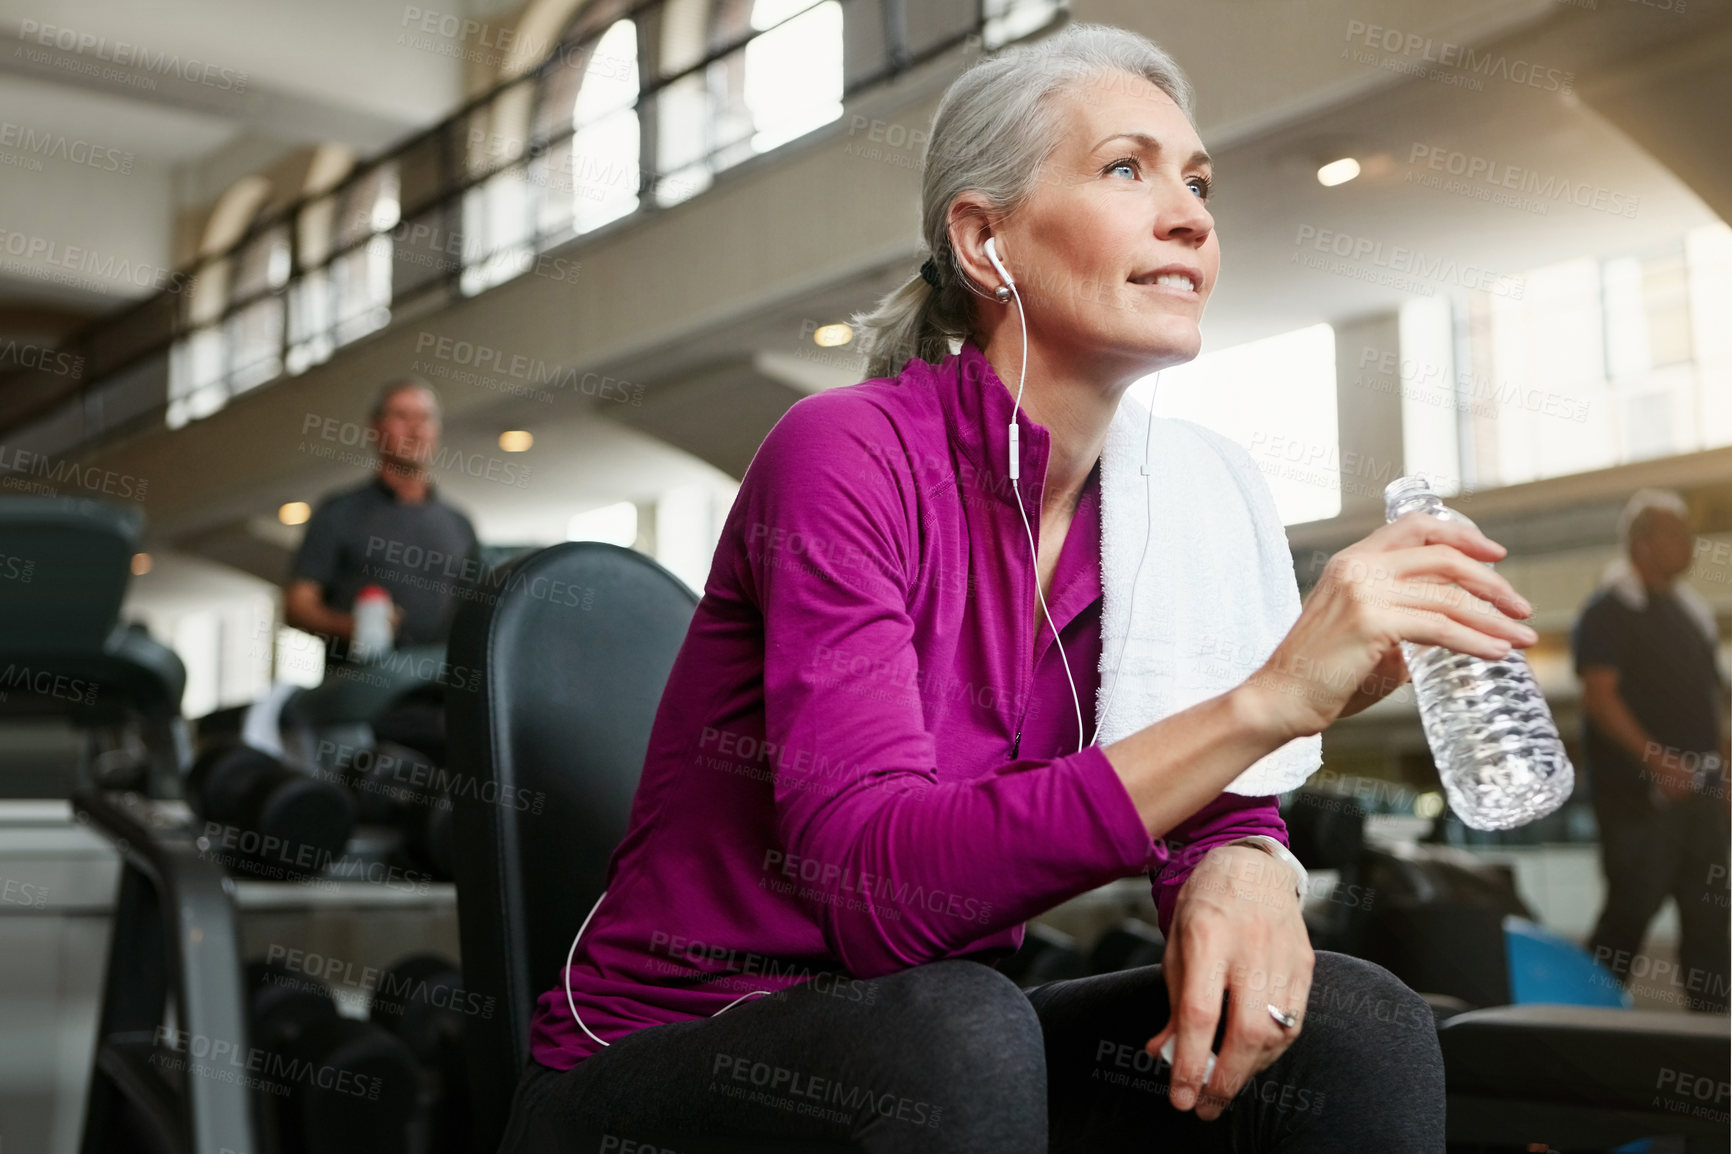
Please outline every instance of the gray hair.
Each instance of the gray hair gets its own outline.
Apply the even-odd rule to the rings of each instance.
[[[870,378],[896,375],[913,356],[936,364],[950,353],[949,341],[970,335],[977,289],[970,288],[948,240],[947,217],[952,201],[965,192],[981,193],[995,211],[1008,215],[1033,195],[1042,167],[1061,143],[1056,95],[1105,74],[1120,73],[1144,79],[1166,93],[1189,119],[1192,115],[1192,88],[1181,70],[1161,48],[1134,32],[1100,24],[1075,23],[1044,39],[1017,45],[974,64],[952,83],[936,110],[923,161],[922,232],[938,272],[939,288],[934,288],[918,274],[880,300],[873,312],[855,315]]]
[[[412,389],[424,391],[432,398],[435,415],[442,416],[442,406],[438,393],[430,383],[418,376],[408,375],[393,380],[381,386],[375,393],[369,409],[368,424],[375,424],[379,422],[390,399],[400,392]]]
[[[1655,512],[1673,515],[1688,525],[1689,519],[1688,506],[1681,496],[1672,490],[1645,488],[1634,493],[1627,502],[1618,519],[1618,533],[1626,556],[1637,541],[1645,539],[1651,531]]]

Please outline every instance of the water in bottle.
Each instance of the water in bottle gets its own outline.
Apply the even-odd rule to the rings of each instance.
[[[1574,774],[1549,709],[1521,649],[1512,647],[1504,658],[1488,660],[1438,646],[1401,642],[1415,689],[1423,726],[1450,805],[1468,827],[1483,830],[1507,829],[1530,823],[1559,809],[1573,789]],[[1406,476],[1391,483],[1385,489],[1386,515],[1389,522],[1415,510],[1472,525],[1470,519],[1446,507],[1422,476]]]

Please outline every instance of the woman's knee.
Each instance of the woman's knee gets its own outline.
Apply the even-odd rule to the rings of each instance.
[[[1032,1028],[1038,1039],[1039,1025],[1032,1006],[1023,992],[1008,976],[989,966],[969,960],[943,960],[915,967],[883,980],[884,992],[881,1001],[890,1012],[905,1011],[916,1021],[944,1028],[970,1028],[990,1022],[997,1030],[1025,1025]]]
[[[1364,1057],[1370,1067],[1396,1060],[1422,1068],[1441,1067],[1435,1019],[1428,1003],[1387,969],[1364,959],[1329,951],[1317,951],[1303,1031],[1315,1040],[1320,1034],[1330,1050]]]
[[[882,980],[874,1018],[905,1039],[909,1052],[939,1063],[966,1062],[988,1055],[998,1068],[1016,1064],[1005,1060],[1017,1056],[1043,1063],[1044,1050],[1039,1020],[1025,994],[1007,976],[984,964],[963,960],[946,960],[925,964]]]
[[[929,1104],[929,1114],[942,1120],[941,1128],[922,1135],[920,1149],[928,1151],[993,1150],[1029,1154],[1046,1151],[1046,1060],[1039,1021],[1027,997],[1008,977],[978,962],[948,960],[928,964],[879,980],[880,992],[872,1011],[877,1043],[894,1047],[895,1081],[913,1097]]]

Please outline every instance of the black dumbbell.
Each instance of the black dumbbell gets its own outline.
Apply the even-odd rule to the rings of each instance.
[[[280,1051],[290,1074],[282,1134],[286,1150],[302,1154],[409,1154],[414,1147],[411,1139],[421,1088],[421,1070],[404,1042],[370,1022],[337,1016],[311,1025]]]
[[[454,808],[449,799],[442,797],[439,803],[427,807],[424,811],[411,815],[404,829],[403,852],[408,866],[441,881],[453,881],[454,823]]]
[[[223,828],[206,832],[210,850],[227,858],[239,871],[273,880],[316,876],[341,853],[354,826],[354,805],[347,792],[334,784],[295,770],[267,753],[241,743],[224,740],[207,747],[195,761],[187,781],[187,802],[198,815]]]
[[[1087,963],[1070,935],[1040,924],[1028,924],[1021,948],[1009,958],[999,964],[997,968],[1015,981],[1020,988],[1027,989],[1045,982],[1083,977],[1088,975]]]
[[[342,1154],[349,1151],[406,1154],[413,1148],[411,1138],[421,1077],[415,1057],[401,1040],[371,1022],[342,1017],[326,984],[278,963],[254,961],[247,968],[252,1043],[260,1055],[248,1065],[260,1082],[256,1095],[259,1117],[271,1136],[269,1148],[284,1154]]]
[[[311,1025],[339,1016],[335,1001],[327,985],[317,978],[297,972],[281,963],[256,960],[247,964],[246,976],[249,993],[249,1014],[253,1044],[262,1050],[274,1052],[293,1041]]]
[[[418,820],[423,810],[439,798],[437,770],[432,760],[418,750],[389,741],[378,741],[371,747],[355,751],[338,765],[343,782],[355,796],[359,820],[364,823],[403,828]]]
[[[456,964],[438,954],[420,953],[403,958],[382,973],[368,1014],[371,1021],[398,1036],[416,1057],[426,1075],[421,1106],[426,1130],[431,1140],[429,1154],[459,1154],[468,1147],[471,1111],[462,1041],[466,1018],[491,1009],[479,996],[463,988],[461,973]]]
[[[288,1149],[280,1135],[295,1124],[288,1114],[287,1099],[293,1072],[286,1057],[310,1027],[339,1018],[338,1008],[327,984],[315,977],[296,971],[279,962],[257,960],[247,963],[248,1013],[252,1046],[259,1056],[247,1055],[260,1082],[254,1088],[255,1113],[268,1136],[267,1149],[286,1153]]]
[[[393,828],[399,833],[392,856],[393,864],[428,875],[435,880],[451,880],[452,810],[444,789],[444,775],[424,752],[394,742],[381,741],[346,758],[336,768],[356,799],[360,822]]]
[[[1107,931],[1096,943],[1089,957],[1089,970],[1096,975],[1160,963],[1164,954],[1164,937],[1157,928],[1137,919],[1128,919]]]

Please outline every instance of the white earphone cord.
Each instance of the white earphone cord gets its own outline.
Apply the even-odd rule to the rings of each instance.
[[[582,1021],[576,1010],[570,983],[570,971],[578,942],[606,895],[604,890],[582,924],[570,947],[564,969],[564,986],[570,1011],[575,1022],[588,1036],[601,1046],[607,1046],[611,1044],[597,1036]],[[747,998],[772,995],[774,991],[761,991],[749,992],[727,1004],[711,1016],[718,1016]]]
[[[1152,535],[1152,475],[1149,462],[1152,441],[1153,401],[1151,397],[1148,427],[1145,434],[1145,460],[1140,469],[1145,479],[1147,520],[1143,547],[1131,588],[1131,604],[1127,619],[1127,630],[1114,671],[1112,684],[1097,720],[1094,735],[1085,743],[1079,696],[1067,660],[1063,658],[1063,647],[1040,588],[1037,551],[1019,489],[1016,504],[1023,523],[1035,570],[1035,587],[1041,610],[1060,650],[1062,664],[1072,693],[1079,733],[1078,752],[1098,740],[1101,728],[1119,683],[1119,673],[1130,638],[1130,624],[1134,617],[1135,593]],[[1020,453],[1019,429],[1015,421],[1026,380],[1027,342],[1026,319],[1019,291],[1014,281],[999,259],[994,241],[988,240],[988,253],[994,266],[1002,274],[1016,304],[1022,339],[1022,356],[1019,371],[1019,382],[1009,432],[1009,472],[1013,483],[1019,479]],[[1158,392],[1159,376],[1157,372],[1155,388]]]
[[[1152,441],[1153,399],[1151,395],[1149,421],[1145,436],[1145,458],[1140,470],[1145,479],[1148,517],[1143,548],[1131,586],[1132,598],[1127,619],[1126,637],[1115,665],[1112,685],[1098,717],[1094,734],[1086,744],[1092,744],[1098,740],[1100,729],[1118,687],[1119,673],[1130,638],[1130,623],[1134,619],[1135,593],[1152,535],[1152,475],[1149,462]],[[1027,343],[1026,321],[1019,293],[1012,278],[997,257],[994,246],[988,242],[993,265],[1003,274],[1016,304],[1022,339],[1022,353],[1018,386],[1009,433],[1009,471],[1013,482],[1019,479],[1019,430],[1015,420],[1026,379]],[[1040,589],[1037,552],[1021,494],[1017,488],[1016,504],[1023,523],[1035,570],[1036,593],[1044,618],[1053,634],[1073,697],[1079,733],[1079,754],[1084,747],[1080,699],[1059,637]],[[570,947],[563,972],[565,992],[573,1019],[584,1033],[601,1046],[611,1045],[586,1027],[577,1012],[570,984],[570,971],[578,942],[606,895],[604,890],[584,920]],[[747,998],[770,995],[773,991],[752,991],[729,1003],[711,1016],[718,1016]],[[1160,376],[1157,372],[1155,387],[1157,392]]]
[[[1026,366],[1028,346],[1026,332],[1026,319],[1019,292],[1007,274],[1006,282],[1015,300],[1022,337],[1022,354],[1019,372],[1019,384],[1009,428],[1009,473],[1016,496],[1016,505],[1024,527],[1034,568],[1035,586],[1038,602],[1049,628],[1054,633],[1054,643],[1060,648],[1061,661],[1073,696],[1079,733],[1078,753],[1083,749],[1084,728],[1080,710],[1080,700],[1055,624],[1052,619],[1040,587],[1037,551],[1019,486],[1013,483],[1019,480],[1019,430],[1015,419],[1020,407],[1020,400],[1026,380]]]

